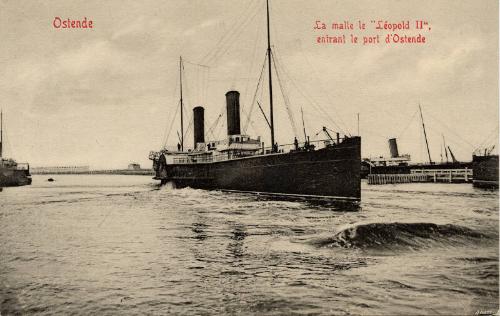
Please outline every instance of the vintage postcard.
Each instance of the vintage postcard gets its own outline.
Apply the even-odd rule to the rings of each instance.
[[[499,206],[498,183],[499,111],[499,4],[497,0],[310,0],[108,0],[0,0],[0,299],[0,315],[482,315],[499,315]]]

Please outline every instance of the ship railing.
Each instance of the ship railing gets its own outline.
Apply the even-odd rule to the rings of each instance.
[[[188,158],[174,158],[173,161],[174,164],[184,164],[195,163],[195,162]]]
[[[176,146],[172,146],[168,145],[170,146],[164,146],[161,152],[179,152],[178,147]],[[185,152],[190,152],[194,151],[194,148],[190,146],[186,146],[185,144],[184,149]]]
[[[248,155],[248,151],[241,150],[241,152],[235,151],[230,151],[218,154],[202,156],[191,156],[176,158],[172,159],[174,164],[189,164],[206,163],[224,161],[239,158],[251,157],[267,155],[272,153],[272,147],[263,147]],[[305,151],[319,149],[338,144],[335,140],[315,140],[308,142],[302,142],[295,144],[284,144],[278,145],[277,153],[288,153],[294,151]]]
[[[173,163],[176,164],[184,164],[201,163],[212,162],[213,160],[212,156],[200,156],[198,157],[187,157],[177,158],[173,158]]]
[[[293,151],[304,151],[324,148],[329,146],[333,146],[338,144],[336,140],[324,139],[319,140],[315,140],[307,142],[298,142],[297,144],[293,143],[287,144],[282,144],[278,145],[277,152],[280,153],[287,153]],[[263,154],[267,154],[271,153],[273,148],[270,146],[263,148]],[[341,137],[340,142],[344,139]]]

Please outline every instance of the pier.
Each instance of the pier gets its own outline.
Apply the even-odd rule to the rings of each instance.
[[[84,175],[99,175],[103,174],[112,175],[154,175],[154,171],[151,169],[140,169],[136,170],[126,169],[120,169],[98,170],[90,170],[68,169],[64,168],[58,169],[49,169],[33,168],[30,174],[37,175],[48,175],[61,174]]]
[[[151,169],[141,169],[137,170],[123,169],[113,169],[109,170],[92,170],[86,173],[87,174],[100,174],[119,175],[154,175],[154,171]]]
[[[410,174],[368,174],[368,184],[373,185],[405,183],[425,182],[444,183],[468,183],[473,181],[473,173],[472,169],[466,168],[464,169],[412,169]]]
[[[473,178],[473,170],[468,168],[462,169],[412,169],[410,173],[415,174],[426,175],[428,179],[427,183],[428,182],[435,182],[458,183],[465,183],[472,182]]]
[[[405,183],[422,182],[428,182],[428,177],[424,174],[369,174],[367,180],[368,178],[368,184],[372,185],[389,184]]]

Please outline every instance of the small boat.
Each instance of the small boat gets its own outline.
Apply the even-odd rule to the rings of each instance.
[[[18,163],[12,159],[8,159],[3,157],[3,112],[0,112],[0,187],[30,185],[32,181],[29,169],[29,164],[25,163]]]

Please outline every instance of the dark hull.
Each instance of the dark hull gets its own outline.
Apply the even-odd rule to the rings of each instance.
[[[302,151],[258,156],[208,163],[163,165],[157,163],[156,178],[163,182],[172,181],[176,187],[185,187],[250,192],[258,192],[303,197],[314,197],[353,200],[361,200],[360,171],[361,160],[360,153],[361,141],[359,137],[346,138],[340,145],[313,151]]]
[[[28,170],[22,170],[7,168],[0,168],[0,187],[17,186],[30,185],[32,181],[31,177]]]
[[[474,176],[473,185],[476,187],[494,188],[498,188],[499,184],[499,164],[498,155],[484,156],[477,156],[473,155],[473,178]]]

